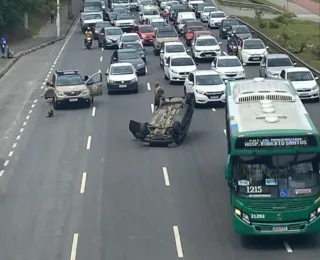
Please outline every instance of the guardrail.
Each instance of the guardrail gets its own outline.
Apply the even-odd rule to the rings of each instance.
[[[244,8],[250,9],[259,10],[270,13],[275,14],[284,14],[284,12],[283,11],[267,5],[261,4],[250,3],[246,2],[242,2],[226,0],[216,0],[220,5],[232,7]]]
[[[314,68],[305,62],[300,59],[292,53],[287,50],[259,31],[250,25],[246,23],[240,19],[234,16],[232,17],[236,18],[241,24],[245,25],[264,42],[267,46],[280,52],[286,54],[295,62],[303,67],[306,67],[310,69],[310,70],[314,75],[315,76],[320,78],[320,71]]]

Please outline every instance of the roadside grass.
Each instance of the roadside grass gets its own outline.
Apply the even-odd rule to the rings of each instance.
[[[258,4],[258,3],[266,5],[282,11],[284,11],[284,6],[279,5],[272,3],[267,0],[256,0],[252,1],[248,0],[240,0],[239,2],[249,3],[254,4]],[[320,1],[320,0],[313,0],[316,1]]]
[[[287,15],[282,15],[277,18],[273,19],[261,19],[245,17],[238,17],[242,20],[258,30],[280,45],[296,55],[302,60],[309,64],[316,69],[320,71],[320,29],[319,31],[320,24],[314,22],[308,21],[296,20],[286,16]]]

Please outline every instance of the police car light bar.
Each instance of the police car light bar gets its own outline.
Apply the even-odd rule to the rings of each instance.
[[[78,74],[78,70],[58,70],[55,72],[59,75],[67,75]]]

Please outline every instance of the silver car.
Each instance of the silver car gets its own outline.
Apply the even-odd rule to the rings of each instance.
[[[259,72],[261,77],[270,78],[279,78],[281,71],[287,68],[294,67],[296,64],[292,62],[288,55],[284,54],[268,54],[264,56],[265,57],[261,60],[260,65]]]

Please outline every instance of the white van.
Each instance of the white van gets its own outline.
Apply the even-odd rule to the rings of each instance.
[[[178,13],[177,19],[176,22],[179,23],[181,23],[179,22],[183,19],[192,19],[196,20],[196,17],[194,12],[180,12],[182,13]]]
[[[202,0],[188,0],[187,3],[188,7],[192,10],[193,10],[194,5],[199,4],[201,4],[205,2]]]

